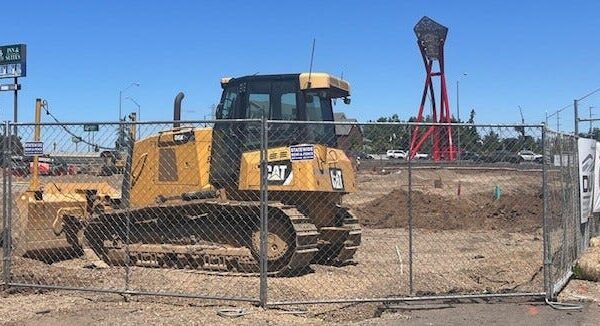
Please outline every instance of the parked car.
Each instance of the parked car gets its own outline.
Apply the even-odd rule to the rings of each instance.
[[[416,153],[414,157],[414,159],[419,160],[425,160],[429,158],[429,154],[423,153]]]
[[[38,173],[41,175],[46,175],[57,176],[70,174],[74,174],[74,166],[69,166],[63,159],[56,157],[38,157]],[[29,162],[29,172],[32,173],[33,171],[33,162]]]
[[[537,160],[541,160],[543,156],[544,155],[537,154],[530,150],[522,150],[524,151],[520,151],[516,154],[521,158],[522,161],[529,162],[534,162]]]
[[[463,151],[460,155],[460,159],[463,160],[467,161],[480,162],[482,161],[482,156],[477,153],[470,151]]]
[[[371,154],[367,154],[363,152],[358,152],[350,151],[346,153],[349,157],[358,158],[362,160],[367,160],[374,159],[374,158]]]
[[[496,151],[486,154],[482,156],[482,161],[489,163],[507,162],[510,163],[519,163],[521,160],[520,156],[515,153],[511,152],[507,150],[496,150]]]
[[[543,164],[543,163],[548,164],[552,164],[553,162],[552,158],[550,155],[546,155],[545,160],[543,155],[539,155],[539,157],[537,157],[534,159],[534,163]]]
[[[28,175],[29,173],[29,163],[27,159],[27,158],[20,156],[12,156],[10,162],[11,166],[10,166],[12,173],[12,175],[17,176],[24,177]],[[4,161],[0,161],[1,164],[4,165]]]
[[[403,150],[388,150],[386,154],[387,157],[393,159],[406,159],[407,155],[407,152]]]

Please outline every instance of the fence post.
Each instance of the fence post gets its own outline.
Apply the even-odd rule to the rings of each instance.
[[[412,146],[409,146],[408,153],[408,229],[409,265],[409,294],[412,295],[414,294],[413,278],[413,227],[412,194]],[[412,139],[412,129],[410,125],[408,125],[408,139]]]
[[[123,173],[122,190],[122,208],[126,209],[125,251],[126,255],[125,260],[125,291],[130,291],[131,265],[130,245],[131,221],[130,199],[131,183],[131,177],[133,153],[133,148],[134,140],[129,131],[125,134],[126,140],[127,159],[126,159]],[[135,128],[135,125],[128,125],[134,128]],[[124,124],[120,124],[121,128]]]
[[[548,300],[552,299],[552,293],[553,293],[551,277],[551,270],[552,266],[550,254],[551,250],[548,225],[548,216],[547,199],[548,195],[547,182],[547,166],[546,159],[548,154],[547,150],[546,133],[546,124],[543,124],[541,137],[542,145],[542,173],[543,219],[543,274],[544,278],[543,282],[544,286],[544,290],[546,293],[546,297]]]
[[[268,198],[267,175],[268,153],[267,155],[268,141],[268,121],[266,115],[263,114],[261,121],[260,162],[260,243],[260,288],[259,299],[261,307],[265,308],[267,304],[268,281],[267,274],[268,269],[266,251],[267,253],[268,225]]]
[[[11,157],[12,149],[12,137],[10,127],[7,123],[7,127],[5,131],[5,143],[4,147],[6,148],[6,155],[9,159],[8,168],[6,172],[5,178],[7,178],[7,192],[5,193],[6,207],[6,217],[4,222],[5,228],[3,245],[4,263],[3,269],[5,284],[7,287],[12,281],[11,275],[12,253],[12,161]]]
[[[7,192],[9,191],[7,181],[8,183],[8,176],[7,172],[11,156],[7,153],[8,143],[8,130],[9,126],[7,121],[5,121],[4,126],[2,151],[3,191],[2,205],[3,213],[2,211],[3,221],[2,229],[3,243],[3,280],[6,286],[10,281],[10,271],[8,261],[10,254],[7,246],[9,242],[8,238],[12,235],[8,227],[8,209]]]

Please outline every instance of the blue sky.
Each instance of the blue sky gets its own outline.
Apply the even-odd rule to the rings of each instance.
[[[412,28],[423,15],[427,15],[450,28],[446,46],[446,60],[451,106],[455,109],[455,82],[465,71],[469,74],[461,80],[461,113],[464,118],[470,109],[475,108],[478,122],[515,122],[519,120],[518,105],[524,108],[526,122],[541,122],[547,109],[552,111],[568,104],[574,99],[600,86],[600,66],[597,61],[600,50],[597,33],[600,29],[600,3],[596,1],[376,1],[232,1],[188,1],[11,1],[2,4],[1,44],[24,43],[28,44],[28,76],[22,80],[20,121],[31,120],[35,97],[47,99],[54,114],[64,121],[117,120],[118,92],[134,81],[142,84],[126,93],[142,104],[142,119],[170,119],[173,98],[179,90],[186,92],[183,116],[187,119],[203,119],[220,97],[219,79],[224,76],[237,76],[256,73],[279,73],[308,71],[312,39],[317,38],[314,70],[344,75],[353,85],[353,103],[349,106],[338,104],[335,109],[360,120],[366,120],[396,113],[403,119],[416,114],[424,79],[424,71]],[[0,92],[0,118],[4,120],[12,117],[12,94]],[[600,96],[591,96],[582,106],[600,105]],[[123,110],[132,111],[136,106],[125,100]]]

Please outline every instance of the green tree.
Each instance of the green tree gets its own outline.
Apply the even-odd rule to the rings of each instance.
[[[490,130],[489,133],[484,136],[482,142],[483,151],[490,152],[501,149],[502,147],[502,143],[498,134],[492,130]]]
[[[395,114],[388,117],[381,117],[376,120],[376,122],[383,123],[399,123],[397,124],[389,124],[365,125],[364,130],[364,134],[369,143],[369,147],[368,151],[372,153],[383,153],[391,149],[408,149],[409,143],[410,141],[408,135],[408,126],[400,123],[399,115]]]
[[[24,152],[22,143],[21,138],[13,135],[14,136],[10,136],[11,141],[12,139],[11,150],[11,155],[20,156],[22,156]],[[0,136],[0,148],[4,148],[5,136],[1,135]]]
[[[473,126],[461,126],[455,129],[460,130],[460,144],[461,150],[472,151],[479,151],[481,144],[481,137],[475,125],[475,117],[476,113],[474,109],[470,111],[469,118],[465,124],[470,124]],[[454,138],[457,138],[459,134],[455,134]],[[454,118],[452,122],[463,122],[461,121],[454,121]]]

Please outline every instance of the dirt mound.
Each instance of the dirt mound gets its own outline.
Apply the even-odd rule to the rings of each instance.
[[[509,232],[522,232],[533,233],[542,227],[543,201],[539,193],[504,194],[499,200],[481,194],[465,198],[450,200],[449,198],[433,194],[425,195],[421,192],[413,191],[412,195],[413,217],[413,226],[416,228],[434,230],[457,230],[461,229],[476,230],[505,230]],[[374,228],[403,228],[408,226],[408,191],[396,189],[384,196],[366,204],[353,208],[363,225]]]
[[[596,282],[600,281],[600,237],[590,239],[590,246],[579,260],[575,269],[575,275],[577,278]]]

